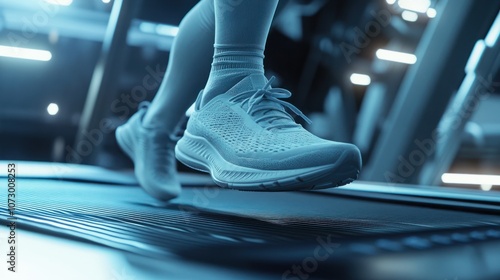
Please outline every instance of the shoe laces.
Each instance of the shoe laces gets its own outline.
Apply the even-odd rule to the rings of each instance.
[[[229,99],[230,102],[241,102],[242,109],[243,108],[248,105],[246,112],[251,116],[255,117],[255,122],[262,125],[266,130],[292,128],[300,127],[289,113],[287,113],[285,108],[287,108],[300,117],[309,124],[311,124],[311,120],[306,116],[296,107],[288,102],[280,99],[291,98],[292,93],[286,89],[278,88],[271,88],[271,85],[275,78],[274,75],[265,85],[262,89],[245,91],[237,94]]]

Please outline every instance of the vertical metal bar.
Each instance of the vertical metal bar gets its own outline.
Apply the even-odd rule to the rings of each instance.
[[[116,99],[119,76],[124,65],[127,42],[127,36],[132,20],[136,14],[140,1],[134,0],[114,0],[114,1],[102,47],[101,54],[95,69],[90,85],[85,105],[83,111],[73,151],[77,153],[78,163],[94,164],[96,160],[96,155],[105,137],[104,133],[91,133],[102,126],[102,123],[110,112],[112,100]]]

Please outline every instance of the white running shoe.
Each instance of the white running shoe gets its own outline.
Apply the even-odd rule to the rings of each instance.
[[[116,138],[119,145],[124,152],[131,158],[134,163],[135,174],[140,184],[147,193],[160,200],[166,201],[178,196],[181,190],[181,187],[177,176],[176,163],[174,154],[175,140],[170,133],[153,129],[146,128],[142,126],[142,120],[150,103],[144,102],[140,106],[139,111],[130,118],[127,123],[117,128],[116,133]]]
[[[358,148],[351,144],[328,141],[315,136],[307,131],[292,118],[284,109],[289,109],[309,122],[307,118],[294,106],[280,99],[291,97],[291,92],[277,88],[273,89],[270,85],[273,79],[268,81],[263,75],[250,75],[242,80],[226,93],[216,96],[201,108],[202,92],[198,97],[194,111],[190,118],[184,135],[176,145],[175,152],[177,159],[189,167],[202,171],[209,172],[214,180],[219,186],[242,190],[265,191],[277,191],[330,188],[347,184],[356,179],[361,168],[361,157]]]

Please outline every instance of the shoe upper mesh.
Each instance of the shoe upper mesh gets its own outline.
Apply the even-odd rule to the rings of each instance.
[[[225,145],[237,154],[249,153],[250,152],[273,153],[284,152],[296,148],[324,142],[326,141],[315,136],[303,129],[299,130],[295,127],[292,132],[273,132],[262,129],[258,131],[254,131],[245,124],[244,118],[221,101],[210,103],[209,108],[205,108],[196,115],[197,121],[192,123],[198,126],[194,129],[199,132],[203,131],[205,137],[209,138],[213,142],[223,141]]]

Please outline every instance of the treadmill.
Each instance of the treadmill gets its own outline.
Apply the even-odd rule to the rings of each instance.
[[[181,179],[184,189],[181,196],[167,203],[160,203],[142,191],[131,172],[118,172],[93,166],[32,162],[17,162],[18,169],[17,190],[18,203],[15,212],[18,247],[18,272],[12,278],[3,263],[1,279],[500,279],[500,197],[466,190],[408,185],[394,185],[357,181],[343,188],[322,191],[265,193],[229,190],[216,187],[208,176],[183,173]],[[5,225],[9,221],[5,197],[2,193],[0,218]],[[2,252],[6,251],[7,226],[1,229]],[[3,171],[8,162],[0,162]]]
[[[500,196],[495,193],[433,186],[438,175],[450,165],[450,154],[456,154],[458,148],[452,140],[463,130],[463,125],[449,131],[449,118],[458,118],[462,124],[468,120],[455,114],[464,101],[474,96],[478,78],[497,71],[500,64],[500,13],[487,36],[477,43],[466,67],[466,77],[456,95],[451,97],[454,105],[448,108],[444,118],[434,116],[441,134],[448,135],[438,146],[436,154],[416,170],[415,174],[405,182],[385,182],[384,173],[398,171],[397,158],[412,151],[411,139],[425,139],[431,132],[418,130],[412,122],[425,121],[424,115],[417,115],[411,120],[401,118],[403,113],[410,114],[409,105],[417,112],[433,101],[425,98],[442,90],[442,85],[449,82],[422,75],[428,71],[429,59],[440,65],[447,63],[445,57],[424,57],[409,73],[395,103],[388,126],[381,135],[366,171],[360,180],[338,189],[294,192],[244,192],[218,188],[206,174],[181,173],[181,180],[184,190],[179,197],[166,203],[159,202],[143,192],[131,171],[113,170],[91,165],[18,161],[0,161],[0,186],[8,186],[8,164],[16,163],[16,205],[11,205],[5,190],[0,192],[0,220],[4,226],[0,227],[0,250],[6,259],[0,269],[0,279],[292,279],[452,279],[500,279]],[[466,29],[468,20],[485,16],[486,11],[497,14],[498,1],[487,1],[490,5],[474,5],[468,0],[442,1],[443,9],[451,11],[430,26],[419,49],[422,53],[432,46],[438,56],[451,46],[439,47],[433,37],[437,36],[457,44],[470,38],[470,34],[458,30],[443,33],[450,20]],[[416,103],[411,85],[424,83],[429,91]],[[8,270],[12,253],[9,241],[13,231],[16,239],[14,273]],[[393,140],[399,132],[398,127],[406,127],[416,132],[405,139]],[[9,227],[14,220],[14,229]]]

